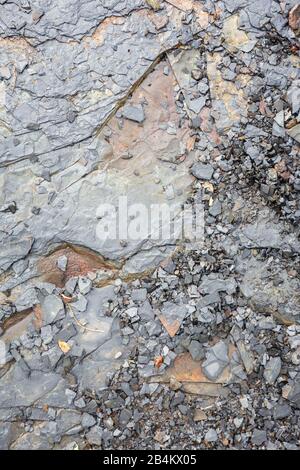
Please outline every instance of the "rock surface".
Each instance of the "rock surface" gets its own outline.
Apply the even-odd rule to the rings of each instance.
[[[298,46],[299,6],[297,1],[224,0],[219,2],[188,0],[168,0],[159,3],[145,0],[21,2],[0,1],[0,449],[298,449],[300,436],[300,275],[299,271],[300,171],[299,161],[300,87]],[[203,220],[194,233],[181,234],[180,224],[186,207],[192,215],[201,205]],[[171,218],[165,218],[154,208],[168,208]]]

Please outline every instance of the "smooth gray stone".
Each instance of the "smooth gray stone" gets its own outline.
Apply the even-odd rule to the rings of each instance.
[[[144,111],[142,105],[136,106],[127,105],[122,109],[122,113],[123,117],[130,120],[138,123],[142,123],[143,122],[145,118]]]
[[[52,373],[44,373],[37,371],[32,371],[29,377],[16,362],[0,381],[0,407],[5,407],[30,406],[46,395],[51,393],[62,379],[58,374]]]

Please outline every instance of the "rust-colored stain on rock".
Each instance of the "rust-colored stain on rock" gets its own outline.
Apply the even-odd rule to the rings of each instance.
[[[209,379],[204,375],[202,371],[201,364],[199,361],[194,361],[189,353],[183,353],[178,356],[175,360],[173,365],[168,371],[168,375],[176,378],[180,382],[209,382]]]

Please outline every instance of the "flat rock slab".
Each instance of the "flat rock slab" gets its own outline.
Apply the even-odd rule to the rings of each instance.
[[[274,276],[263,262],[255,261],[250,261],[244,265],[245,272],[240,287],[242,293],[253,308],[262,313],[271,314],[281,322],[288,324],[299,323],[300,319],[300,310],[299,281],[297,278],[291,277],[284,268],[277,275],[281,282],[274,282]]]
[[[113,262],[125,262],[124,271],[135,269],[139,271],[144,270],[157,262],[160,239],[160,223],[157,216],[153,216],[142,236],[135,240],[128,232],[127,244],[122,244],[119,236],[111,234],[107,239],[100,238],[101,227],[97,214],[99,209],[107,204],[119,211],[119,197],[126,197],[126,203],[128,207],[138,203],[144,205],[148,211],[155,204],[168,204],[173,218],[179,214],[181,205],[186,199],[193,179],[189,172],[189,152],[190,148],[189,131],[186,125],[180,126],[174,99],[172,74],[164,75],[163,70],[165,65],[162,61],[133,94],[132,98],[126,106],[139,107],[141,102],[148,103],[143,105],[144,119],[142,123],[127,119],[120,123],[119,117],[113,117],[101,133],[94,138],[93,149],[86,150],[86,155],[98,155],[91,167],[79,157],[69,168],[63,169],[57,168],[55,176],[48,182],[43,182],[28,169],[20,168],[16,174],[12,166],[7,172],[3,195],[9,199],[13,194],[19,209],[16,214],[6,218],[5,226],[8,233],[15,222],[26,222],[26,227],[18,233],[18,243],[13,244],[13,232],[1,251],[3,258],[2,269],[7,269],[15,262],[27,255],[31,248],[32,261],[38,260],[37,270],[44,273],[49,280],[54,279],[61,285],[74,271],[74,254],[70,260],[66,250],[56,254],[55,258],[39,258],[50,250],[53,245],[67,243],[75,247],[83,275],[87,265],[94,269],[101,264],[101,259],[87,257],[86,264],[79,259],[81,247],[85,247]],[[112,228],[118,223],[115,212],[111,209],[105,223]],[[68,256],[65,272],[56,265],[60,256]],[[142,248],[148,254],[140,260],[136,257],[136,253]],[[37,214],[32,214],[28,209],[28,205],[41,208]],[[49,195],[53,190],[56,194],[54,202],[49,203]],[[18,177],[22,180],[22,193],[17,188]],[[162,250],[159,254],[160,260],[170,252]],[[123,158],[129,151],[132,157],[128,160]],[[172,125],[172,133],[166,132],[166,128]],[[107,266],[103,263],[103,269],[109,268],[109,261]],[[131,257],[135,257],[135,262],[131,261]]]

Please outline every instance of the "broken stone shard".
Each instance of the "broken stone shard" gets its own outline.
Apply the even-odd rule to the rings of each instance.
[[[63,380],[58,374],[52,373],[44,373],[40,371],[32,371],[29,377],[18,364],[17,364],[11,368],[4,378],[1,379],[0,388],[0,408],[5,407],[11,407],[30,406],[39,399],[43,399],[48,394],[55,390],[55,387]]]
[[[80,277],[78,280],[78,286],[80,293],[84,295],[88,294],[92,287],[92,281],[89,279],[88,278]]]
[[[122,113],[123,117],[138,123],[142,123],[145,119],[144,112],[142,105],[134,106],[127,105],[123,107]]]
[[[297,4],[290,10],[289,15],[289,26],[297,33],[299,33],[300,29],[300,5],[298,4]]]
[[[40,2],[0,2],[0,449],[104,449],[205,447],[219,449],[296,449],[299,432],[300,297],[299,260],[299,112],[298,1],[224,0],[220,2],[189,0],[120,0],[93,2],[87,0]],[[152,208],[168,208],[173,223],[179,221],[185,208],[194,209],[199,202],[203,205],[204,231],[197,227],[195,242],[182,234],[165,235],[170,224]],[[120,235],[121,217],[129,222]],[[151,219],[141,214],[145,208]]]
[[[189,346],[189,351],[194,361],[195,360],[200,360],[204,358],[205,354],[203,347],[198,341],[192,340]]]
[[[291,402],[296,404],[298,408],[299,406],[300,408],[300,377],[298,373],[291,386],[287,395],[287,399]]]
[[[264,377],[267,383],[269,384],[273,384],[279,376],[281,368],[281,361],[280,357],[273,357],[275,358],[270,358],[265,367],[264,373]]]

